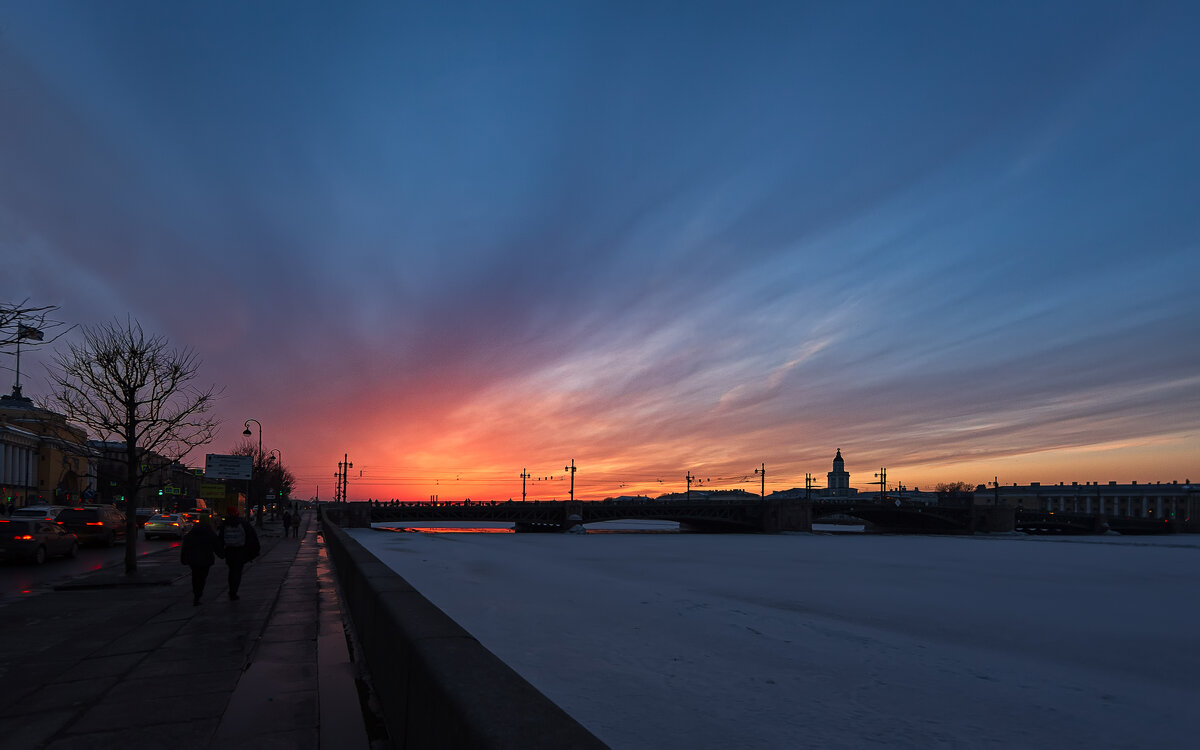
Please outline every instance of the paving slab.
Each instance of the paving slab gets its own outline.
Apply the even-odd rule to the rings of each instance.
[[[314,514],[304,513],[299,537],[284,539],[277,524],[267,523],[260,535],[263,550],[259,560],[246,567],[238,601],[228,600],[225,570],[220,562],[210,575],[201,606],[192,606],[189,574],[178,562],[178,550],[165,550],[139,557],[139,575],[132,581],[120,572],[121,564],[58,583],[46,593],[0,601],[5,638],[0,643],[0,749],[84,750],[94,748],[197,750],[207,748],[369,749],[355,686],[345,678],[354,671],[344,644],[319,637],[341,613],[331,575],[318,572],[324,557]],[[339,714],[331,726],[322,726],[323,702],[337,705]]]

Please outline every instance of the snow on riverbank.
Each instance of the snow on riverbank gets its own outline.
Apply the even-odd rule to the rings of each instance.
[[[421,534],[363,530],[350,533],[510,665],[614,748],[700,748],[1017,747],[1038,748],[1195,747],[1198,738],[1191,712],[1200,702],[1200,607],[1195,579],[1200,543],[1196,537],[930,537],[854,535],[528,534]]]

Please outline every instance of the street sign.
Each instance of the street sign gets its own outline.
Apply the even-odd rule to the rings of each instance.
[[[204,482],[200,484],[200,489],[199,497],[215,502],[224,500],[226,496],[226,485],[215,482]]]
[[[251,480],[252,458],[248,456],[215,454],[206,454],[205,479],[228,479]]]

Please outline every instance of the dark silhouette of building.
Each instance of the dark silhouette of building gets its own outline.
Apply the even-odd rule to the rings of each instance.
[[[827,473],[827,486],[825,492],[821,494],[825,497],[847,497],[858,492],[850,488],[850,474],[845,470],[844,461],[838,448],[832,464],[832,471]]]

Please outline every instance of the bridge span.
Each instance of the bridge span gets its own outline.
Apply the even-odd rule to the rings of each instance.
[[[360,502],[325,505],[331,519],[343,527],[365,527],[373,523],[415,523],[476,522],[512,523],[516,531],[568,531],[576,526],[607,521],[634,520],[656,520],[678,522],[683,530],[707,532],[774,533],[785,531],[811,531],[814,521],[851,518],[863,522],[870,530],[894,533],[965,533],[1014,530],[1013,508],[978,506],[929,506],[924,504],[887,502],[823,503],[798,500],[748,499],[730,500],[664,501],[517,501],[460,503],[382,503]]]

